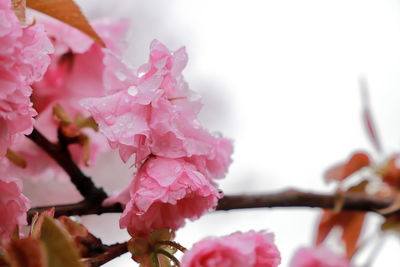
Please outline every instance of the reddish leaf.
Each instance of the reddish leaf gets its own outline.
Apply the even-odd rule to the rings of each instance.
[[[47,258],[46,251],[43,244],[40,240],[35,239],[31,237],[17,240],[13,240],[8,244],[6,245],[5,249],[7,261],[14,267],[47,267]]]
[[[76,236],[84,237],[88,236],[89,233],[87,229],[82,225],[72,220],[68,217],[64,216],[62,216],[58,218],[58,222],[59,220],[66,231],[67,230],[71,236],[75,237]]]
[[[385,221],[382,223],[381,228],[382,231],[394,231],[398,233],[400,232],[400,216],[399,214],[395,214],[385,218]]]
[[[379,138],[377,134],[376,125],[373,119],[370,105],[368,89],[368,85],[366,80],[364,76],[359,79],[360,90],[361,88],[363,110],[362,111],[363,121],[367,131],[368,136],[370,139],[372,144],[376,150],[376,151],[381,152],[381,143]]]
[[[398,154],[397,154],[393,156],[386,162],[386,166],[383,168],[382,173],[382,181],[389,185],[398,188],[400,188],[400,168],[398,167],[398,163],[400,155]]]
[[[100,38],[90,25],[78,6],[71,0],[27,0],[26,5],[31,8],[43,13],[59,20],[81,31],[86,34],[90,37],[97,43],[102,46],[105,46],[104,42]]]
[[[350,259],[358,249],[357,246],[358,240],[361,232],[365,217],[365,212],[345,211],[338,213],[334,213],[329,210],[324,210],[324,212],[319,223],[317,235],[316,240],[317,245],[321,244],[326,238],[333,228],[338,227],[342,228],[342,240],[346,248],[346,256]]]
[[[371,163],[369,156],[365,153],[355,153],[350,157],[348,161],[337,165],[332,167],[325,172],[324,177],[327,180],[339,180],[339,181],[343,180],[362,168],[370,165]]]
[[[8,264],[5,259],[4,256],[5,255],[0,254],[0,266],[4,266],[2,265],[7,266],[8,266]]]

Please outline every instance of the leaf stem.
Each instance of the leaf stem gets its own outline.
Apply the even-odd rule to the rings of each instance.
[[[173,241],[159,241],[154,245],[165,245],[173,247],[179,250],[184,253],[187,249],[178,243]]]
[[[175,265],[179,267],[180,265],[180,263],[178,259],[171,254],[166,251],[162,249],[158,249],[154,252],[157,254],[161,254],[167,257],[172,260],[175,264]]]

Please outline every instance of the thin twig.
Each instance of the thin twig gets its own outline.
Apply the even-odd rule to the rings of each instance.
[[[180,263],[178,259],[171,254],[166,251],[162,249],[158,249],[154,252],[157,254],[161,254],[167,257],[174,262],[175,266],[180,266]]]
[[[106,213],[121,213],[123,210],[121,205],[117,203],[111,206],[107,206],[105,207],[101,206],[101,202],[96,203],[96,202],[84,200],[80,202],[72,204],[58,205],[37,207],[30,209],[27,214],[28,221],[29,223],[36,212],[41,212],[55,207],[55,217],[66,216],[73,216],[94,215],[98,215]]]
[[[73,160],[70,153],[69,153],[67,145],[62,143],[63,138],[60,138],[60,143],[52,143],[35,128],[32,133],[26,137],[30,139],[40,147],[61,166],[64,170],[69,176],[72,182],[83,197],[87,200],[100,203],[108,196],[103,189],[96,187],[91,178],[86,176],[77,165]]]
[[[164,241],[159,241],[155,244],[158,245],[162,245],[160,246],[164,245],[172,247],[174,247],[174,248],[179,250],[184,253],[187,249],[178,243],[173,241],[169,241],[168,240]]]
[[[218,203],[217,210],[247,209],[250,208],[263,208],[286,207],[305,207],[331,209],[335,207],[337,197],[336,194],[327,194],[309,193],[296,190],[286,190],[281,192],[264,194],[224,196]],[[375,212],[379,209],[386,207],[392,203],[394,199],[392,198],[379,198],[356,193],[347,193],[343,195],[343,210],[347,210],[368,211]]]

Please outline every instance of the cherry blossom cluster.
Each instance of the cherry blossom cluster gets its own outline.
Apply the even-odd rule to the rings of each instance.
[[[243,266],[260,267],[275,267],[280,265],[281,261],[281,256],[279,251],[274,242],[274,238],[273,234],[262,231],[258,232],[252,231],[244,233],[237,232],[230,235],[217,238],[215,237],[209,237],[202,240],[197,243],[183,255],[181,267],[239,267]],[[291,267],[351,267],[349,261],[341,255],[334,252],[323,246],[316,246],[318,247],[301,248],[297,250],[289,265]]]
[[[37,14],[36,19],[45,26],[48,35],[54,45],[54,52],[51,56],[51,62],[42,80],[33,84],[34,89],[32,96],[34,107],[39,114],[35,119],[35,126],[49,141],[57,142],[57,130],[65,121],[69,122],[69,128],[78,127],[81,135],[86,136],[87,144],[72,144],[68,147],[75,161],[82,166],[94,166],[99,153],[109,150],[106,140],[103,135],[86,126],[87,114],[79,102],[83,98],[91,96],[101,96],[105,91],[102,81],[102,75],[105,67],[103,61],[104,54],[100,46],[90,38],[74,28],[55,20]],[[12,172],[29,179],[39,180],[44,178],[68,180],[67,175],[58,164],[41,149],[26,138],[24,138],[11,148],[27,161],[27,167],[19,168],[14,165],[9,166]],[[93,26],[103,38],[109,48],[118,53],[121,49],[119,44],[126,30],[126,24],[124,20],[113,20],[105,19],[93,21]],[[53,115],[55,106],[62,106],[64,116],[58,119]],[[88,149],[88,158],[84,159],[84,149]]]
[[[0,157],[4,157],[8,147],[17,142],[24,134],[28,134],[32,131],[33,125],[33,118],[37,113],[32,107],[30,97],[33,89],[29,86],[34,82],[40,80],[45,72],[50,62],[49,53],[53,52],[53,48],[50,41],[47,37],[42,25],[26,26],[22,26],[11,8],[10,1],[1,1],[0,6],[1,15],[2,22],[0,26],[0,73],[1,81],[0,104]]]
[[[10,1],[0,1],[0,8],[0,100],[0,215],[0,239],[8,238],[13,231],[16,225],[22,225],[26,223],[26,211],[30,206],[30,202],[22,193],[22,182],[12,176],[6,169],[5,157],[8,152],[8,148],[23,138],[23,134],[29,134],[33,128],[33,118],[37,113],[32,107],[30,97],[33,89],[29,86],[34,82],[40,80],[50,62],[49,54],[54,50],[44,30],[43,26],[39,25],[29,26],[22,26],[11,7]]]
[[[27,212],[30,207],[30,200],[22,194],[22,178],[34,180],[47,179],[67,180],[67,174],[51,157],[24,135],[30,135],[34,127],[49,141],[56,143],[61,135],[75,141],[68,144],[67,148],[73,159],[81,167],[94,165],[99,154],[114,149],[118,150],[121,160],[129,165],[132,161],[132,179],[129,186],[105,200],[104,205],[121,203],[124,209],[119,223],[121,228],[126,228],[132,237],[127,247],[141,266],[153,266],[149,262],[156,246],[177,245],[172,240],[174,231],[184,226],[186,219],[193,220],[214,209],[223,194],[218,188],[216,180],[224,177],[232,160],[233,146],[231,141],[218,134],[211,133],[204,128],[198,118],[202,105],[200,97],[190,89],[182,74],[189,58],[184,47],[172,52],[163,44],[155,39],[151,44],[148,62],[134,69],[122,61],[123,49],[122,45],[127,23],[123,20],[98,20],[91,24],[105,43],[107,48],[102,47],[92,39],[75,28],[54,19],[37,14],[33,24],[21,23],[15,14],[10,0],[0,1],[0,234],[0,256],[13,234],[19,234],[18,229],[27,224]],[[237,267],[241,266],[264,267],[277,267],[281,262],[281,256],[271,233],[250,231],[245,233],[238,232],[224,237],[209,237],[197,242],[190,251],[183,249],[182,267]],[[323,247],[299,249],[292,262],[291,267],[350,267],[347,260]],[[157,231],[163,234],[164,228],[169,234],[167,240],[152,238]],[[87,230],[71,220],[71,224],[88,234]],[[53,210],[47,214],[55,215]]]
[[[26,212],[30,206],[30,202],[22,193],[22,183],[16,176],[32,180],[45,179],[68,179],[66,174],[59,165],[40,148],[24,136],[30,134],[34,126],[50,141],[57,142],[57,129],[66,120],[70,120],[69,128],[79,128],[74,130],[86,138],[87,144],[72,144],[68,147],[75,161],[83,165],[93,165],[98,154],[109,149],[103,136],[85,125],[87,120],[85,111],[78,101],[85,97],[102,95],[104,91],[102,75],[104,69],[102,48],[93,40],[76,29],[53,19],[36,14],[34,25],[22,25],[14,12],[10,1],[0,1],[0,8],[0,64],[0,181],[2,185],[0,191],[0,214],[4,214],[0,227],[1,237],[8,238],[17,225],[26,225]],[[94,22],[93,26],[102,36],[108,47],[117,53],[121,48],[119,44],[127,27],[124,20],[100,20]],[[61,106],[68,118],[57,118],[53,113],[56,105]],[[90,151],[88,159],[84,160],[85,149]]]
[[[246,233],[236,233],[220,238],[207,238],[195,244],[191,250],[185,253],[182,262],[182,267],[194,267],[203,266],[208,267],[215,266],[228,267],[243,266],[264,267],[262,266],[274,267],[279,265],[281,260],[279,252],[273,241],[273,235],[268,233],[251,231]]]
[[[201,107],[200,98],[188,88],[188,84],[183,77],[182,72],[187,63],[188,55],[183,47],[173,52],[157,40],[151,43],[149,62],[134,70],[123,63],[119,57],[107,50],[104,60],[106,66],[104,74],[104,82],[107,92],[105,96],[85,99],[81,103],[91,114],[99,126],[100,131],[106,136],[112,148],[118,149],[122,160],[126,162],[133,155],[137,170],[129,187],[119,194],[111,197],[106,203],[121,202],[125,209],[120,221],[120,226],[127,229],[132,234],[145,234],[157,229],[168,228],[175,230],[183,226],[185,218],[196,219],[205,212],[215,208],[218,200],[222,195],[218,190],[213,180],[224,176],[231,161],[232,145],[230,141],[219,136],[211,134],[203,128],[197,117]]]

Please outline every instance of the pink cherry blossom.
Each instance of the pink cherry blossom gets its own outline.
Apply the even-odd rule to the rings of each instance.
[[[34,84],[33,99],[34,105],[39,113],[35,121],[35,127],[48,139],[53,142],[57,142],[57,131],[59,123],[53,116],[53,108],[55,104],[59,104],[73,120],[77,115],[90,116],[78,103],[83,98],[104,95],[104,89],[102,78],[104,68],[103,59],[104,55],[100,46],[94,43],[91,38],[66,24],[48,17],[37,15],[36,19],[45,25],[47,33],[54,45],[55,53],[51,56],[52,62],[42,80]],[[11,166],[12,173],[32,179],[42,179],[46,178],[59,179],[66,179],[68,175],[43,151],[26,138],[12,148],[27,160],[27,167],[23,169],[15,166]],[[127,29],[127,24],[125,20],[118,20],[102,19],[94,22],[93,26],[109,48],[117,52],[122,48],[118,45]],[[103,135],[95,132],[91,129],[81,129],[90,139],[90,159],[84,163],[83,156],[84,152],[80,144],[70,144],[69,149],[75,161],[82,165],[86,163],[92,167],[95,163],[99,153],[107,151],[109,147]]]
[[[350,267],[350,263],[348,262],[344,256],[338,255],[334,253],[327,248],[322,246],[312,248],[301,248],[297,251],[292,260],[290,266],[293,267]]]
[[[37,19],[45,25],[49,36],[52,40],[55,48],[55,52],[52,56],[52,62],[42,80],[34,85],[35,89],[33,93],[35,106],[40,113],[49,106],[55,103],[61,104],[64,108],[69,109],[73,116],[84,111],[78,102],[81,98],[99,96],[104,95],[104,87],[102,81],[102,77],[104,69],[102,48],[90,38],[81,32],[59,21],[43,16],[38,16]],[[102,38],[105,42],[107,46],[115,52],[120,52],[121,48],[117,44],[122,40],[128,25],[125,20],[119,20],[103,19],[92,22],[92,26]]]
[[[185,253],[182,260],[182,267],[241,267],[245,266],[254,267],[274,267],[279,265],[281,261],[280,253],[274,243],[273,235],[269,233],[252,231],[244,233],[236,233],[219,238],[210,237],[202,240],[194,245],[193,248]]]
[[[81,102],[91,114],[99,125],[101,131],[107,138],[112,148],[118,149],[122,159],[126,162],[132,154],[135,154],[137,167],[149,154],[170,158],[180,158],[185,157],[199,168],[208,178],[219,178],[223,177],[231,161],[232,147],[231,142],[221,137],[212,135],[203,128],[197,117],[202,105],[198,96],[190,90],[181,73],[187,62],[187,55],[185,49],[181,48],[174,52],[169,51],[164,45],[155,40],[151,43],[149,62],[134,70],[124,64],[117,56],[108,51],[104,60],[106,65],[104,80],[108,94],[103,97],[87,99]]]
[[[30,206],[30,201],[22,193],[22,183],[19,179],[13,178],[8,176],[3,165],[4,162],[0,162],[0,228],[0,241],[8,239],[17,226],[27,225],[26,217],[26,213]]]
[[[30,86],[32,83],[41,79],[50,62],[48,54],[53,51],[51,43],[47,37],[42,25],[37,24],[33,26],[22,26],[11,8],[11,2],[7,0],[0,2],[0,87],[1,85],[0,97],[0,157],[3,157],[8,147],[19,140],[23,134],[28,134],[32,131],[33,123],[32,117],[36,115],[36,111],[32,107],[30,97],[32,90]]]
[[[180,159],[170,159],[157,157],[148,159],[144,165],[139,170],[129,188],[130,200],[127,204],[120,220],[120,224],[121,228],[128,228],[129,234],[145,234],[157,229],[168,228],[175,230],[183,226],[185,219],[196,219],[207,211],[215,208],[217,204],[218,198],[222,196],[214,186],[201,173],[196,170],[195,166]]]

